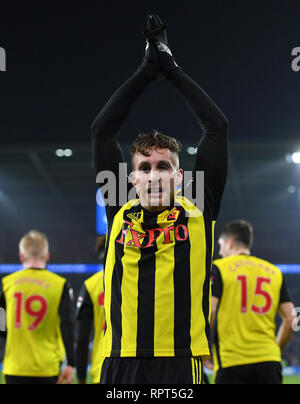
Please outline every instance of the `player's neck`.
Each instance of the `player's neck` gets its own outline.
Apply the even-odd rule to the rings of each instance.
[[[147,207],[143,206],[144,209],[148,212],[153,214],[157,214],[161,213],[166,210],[170,208],[168,207],[161,207],[163,206],[156,207],[152,207],[154,206]]]
[[[146,210],[148,212],[152,214],[159,214],[167,210],[171,210],[174,206],[174,199],[170,201],[172,202],[167,206],[146,206],[142,204],[141,203],[142,208]]]
[[[230,255],[232,256],[241,255],[251,255],[251,251],[248,249],[237,248],[232,250]]]
[[[46,268],[46,262],[42,261],[38,261],[32,260],[33,261],[28,261],[23,263],[23,268],[26,269],[41,269],[41,270]]]

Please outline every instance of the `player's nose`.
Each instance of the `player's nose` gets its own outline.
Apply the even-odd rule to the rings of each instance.
[[[161,179],[161,175],[159,171],[155,170],[151,170],[149,174],[149,181],[153,186],[153,182],[155,184],[157,182],[159,183]]]

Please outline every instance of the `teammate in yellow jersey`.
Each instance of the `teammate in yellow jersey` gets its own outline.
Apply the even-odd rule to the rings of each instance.
[[[3,278],[0,290],[0,306],[6,309],[6,318],[7,338],[3,370],[7,384],[72,384],[75,372],[74,366],[73,337],[73,308],[72,291],[68,286],[65,279],[46,270],[46,265],[50,257],[47,237],[42,233],[35,231],[31,231],[22,238],[19,245],[19,253],[24,269]],[[62,339],[66,350],[67,360],[67,365],[61,374],[60,369],[62,357]]]
[[[78,384],[86,384],[86,379],[89,348],[89,342],[91,338],[92,329],[94,330],[91,371],[90,372],[93,384],[99,384],[100,380],[101,370],[104,359],[103,350],[103,340],[105,325],[104,302],[103,271],[94,275],[85,281],[78,297],[77,304],[75,330],[75,353]],[[100,262],[103,261],[103,254],[105,246],[105,236],[98,237],[97,250]]]
[[[219,238],[220,252],[221,259],[214,261],[212,276],[212,317],[211,322],[215,332],[214,345],[214,357],[216,377],[216,384],[282,384],[281,351],[289,340],[292,334],[292,324],[295,318],[294,306],[290,299],[284,278],[279,268],[264,260],[251,255],[251,249],[253,242],[253,230],[252,225],[244,221],[234,221],[227,225]],[[278,311],[283,320],[276,339],[276,317]]]

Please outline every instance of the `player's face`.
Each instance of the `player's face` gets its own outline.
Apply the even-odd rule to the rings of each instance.
[[[220,237],[218,241],[219,247],[220,247],[219,251],[219,255],[223,258],[224,258],[230,255],[231,250],[230,246],[231,247],[228,239],[224,237]]]
[[[149,157],[137,153],[134,158],[134,164],[135,170],[132,174],[132,180],[143,207],[150,211],[161,211],[170,206],[175,197],[176,187],[182,183],[183,175],[183,171],[178,168],[179,164],[178,155],[167,149],[161,149],[157,150],[153,149]]]

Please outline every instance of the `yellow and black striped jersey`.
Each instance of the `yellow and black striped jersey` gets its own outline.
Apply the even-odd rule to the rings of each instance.
[[[276,315],[280,304],[291,301],[280,269],[266,261],[253,256],[243,255],[237,255],[214,261],[212,276],[212,294],[220,300],[218,309],[214,341],[214,346],[216,369],[249,364],[273,361],[281,362],[281,354],[280,349],[276,342]]]
[[[209,326],[210,304],[210,275],[213,246],[214,223],[202,214],[196,215],[192,214],[197,208],[184,197],[176,197],[177,206],[158,214],[152,214],[142,208],[138,200],[129,202],[116,214],[108,232],[108,247],[105,268],[105,293],[106,331],[104,341],[105,356],[121,357],[150,356],[160,357],[169,356],[210,356],[210,333]]]

